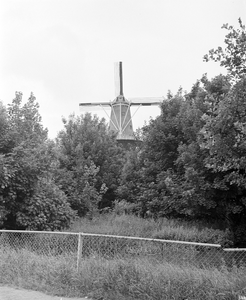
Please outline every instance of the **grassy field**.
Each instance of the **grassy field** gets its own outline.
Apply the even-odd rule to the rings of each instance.
[[[175,240],[206,243],[213,243],[227,246],[231,245],[229,233],[225,231],[211,228],[211,226],[206,226],[203,224],[198,224],[190,223],[174,220],[170,220],[163,218],[156,221],[152,219],[143,219],[133,215],[128,215],[124,214],[120,215],[114,214],[107,214],[101,215],[92,220],[84,218],[76,221],[68,231],[76,232],[95,233],[129,236],[134,236],[151,238]]]
[[[79,272],[76,268],[76,256],[62,254],[54,256],[45,256],[23,249],[4,248],[0,246],[0,284],[7,284],[45,292],[53,295],[81,297],[86,296],[96,299],[108,299],[131,300],[135,299],[148,300],[153,299],[158,300],[171,299],[178,300],[219,299],[238,299],[238,295],[246,295],[246,267],[240,266],[234,266],[229,268],[224,265],[217,267],[198,267],[177,262],[173,263],[167,260],[157,261],[152,260],[147,257],[107,258],[95,254],[83,258]],[[100,233],[118,235],[149,237],[182,240],[189,240],[197,242],[211,242],[218,243],[220,239],[225,239],[226,234],[220,230],[196,226],[176,221],[171,221],[164,219],[156,222],[151,219],[145,220],[129,215],[108,214],[100,216],[93,220],[83,219],[77,220],[69,231],[77,232]]]
[[[81,297],[86,295],[97,299],[102,296],[106,299],[172,299],[238,299],[237,295],[244,295],[246,284],[246,268],[236,268],[229,271],[225,268],[208,270],[189,267],[184,268],[174,265],[166,263],[160,264],[155,264],[145,260],[132,259],[126,260],[119,259],[115,260],[108,260],[98,257],[88,258],[83,261],[79,274],[77,272],[73,259],[64,256],[54,257],[43,257],[29,252],[25,250],[15,251],[1,251],[0,256],[0,282],[3,284],[10,284],[21,287],[45,292],[53,295]]]

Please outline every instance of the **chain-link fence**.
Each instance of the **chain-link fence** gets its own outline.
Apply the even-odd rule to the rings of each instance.
[[[229,267],[246,265],[246,249],[236,248],[238,249],[224,249],[218,244],[192,243],[193,242],[176,241],[134,237],[106,235],[101,234],[83,233],[54,232],[40,231],[22,231],[0,230],[0,249],[4,250],[13,249],[17,251],[23,249],[27,250],[40,255],[49,256],[68,255],[75,258],[78,264],[84,259],[95,256],[99,256],[107,259],[124,258],[147,258],[151,260],[155,260],[163,263],[163,261],[180,265],[194,265],[200,267],[217,267],[224,265]]]
[[[181,265],[198,265],[196,266],[210,265],[210,266],[221,263],[221,249],[220,245],[184,242],[143,238],[131,237],[120,237],[107,235],[87,234],[82,234],[82,257],[88,257],[92,255],[99,255],[106,258],[147,258],[152,261],[165,262]]]
[[[0,254],[13,252],[16,256],[24,250],[28,253],[31,253],[43,258],[69,259],[69,262],[73,263],[78,272],[88,260],[98,259],[99,258],[108,261],[122,260],[127,261],[133,261],[136,257],[136,260],[145,262],[147,261],[156,265],[168,264],[185,270],[185,268],[193,268],[201,270],[212,270],[225,268],[229,271],[234,268],[246,268],[246,249],[223,249],[219,244],[210,244],[165,240],[146,238],[133,237],[83,233],[53,232],[23,231],[14,231],[0,230]]]
[[[22,231],[0,230],[0,249],[7,251],[9,249],[19,250],[24,249],[43,256],[50,256],[67,255],[75,258],[77,265],[84,259],[95,256],[99,256],[107,259],[124,258],[146,258],[161,262],[163,261],[180,265],[193,265],[199,267],[217,267],[224,265],[229,267],[246,265],[246,249],[236,248],[238,249],[224,249],[218,244],[213,244],[178,241],[134,237],[84,233],[80,233],[33,231]]]
[[[78,238],[79,234],[77,233],[54,232],[38,231],[24,231],[0,230],[0,248],[4,250],[8,249],[12,249],[17,251],[23,249],[33,252],[40,255],[50,256],[54,256],[63,254],[72,255],[77,255],[78,247]]]

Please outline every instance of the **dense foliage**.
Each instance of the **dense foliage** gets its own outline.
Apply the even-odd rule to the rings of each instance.
[[[163,216],[175,217],[196,220],[204,219],[219,222],[230,230],[235,245],[245,245],[246,241],[246,168],[246,126],[246,91],[245,56],[246,38],[245,27],[239,19],[240,29],[236,31],[229,25],[222,26],[230,31],[225,40],[227,46],[225,50],[220,47],[216,50],[210,50],[209,55],[204,56],[206,60],[212,59],[219,62],[228,69],[228,76],[220,75],[210,80],[204,75],[192,88],[190,93],[183,95],[181,90],[174,96],[169,93],[166,99],[161,106],[161,115],[143,128],[143,143],[141,149],[137,149],[128,158],[128,162],[122,173],[122,181],[117,193],[121,199],[138,204],[135,208],[142,216],[150,215],[157,218]],[[131,193],[127,193],[130,189]]]
[[[59,229],[67,226],[77,216],[87,215],[91,218],[106,208],[112,208],[114,204],[123,206],[126,212],[133,212],[142,217],[168,217],[195,221],[204,220],[219,224],[230,231],[234,246],[246,244],[246,101],[246,56],[246,34],[245,27],[239,18],[239,30],[227,25],[222,26],[229,31],[225,39],[225,48],[212,49],[203,57],[205,61],[212,60],[218,62],[227,69],[228,74],[209,79],[206,74],[194,84],[190,92],[185,94],[181,87],[175,95],[169,93],[161,105],[161,115],[142,128],[139,134],[143,142],[127,149],[116,143],[115,136],[108,132],[106,121],[87,114],[76,117],[72,115],[63,120],[64,128],[58,135],[55,141],[50,141],[47,137],[47,130],[42,127],[41,120],[35,98],[32,93],[26,104],[22,105],[22,93],[17,93],[11,105],[7,108],[0,104],[0,220],[1,226],[6,228]]]
[[[92,217],[97,213],[99,208],[110,207],[115,199],[115,194],[124,160],[124,149],[116,143],[115,137],[108,133],[105,119],[101,120],[88,114],[77,118],[71,115],[68,120],[63,119],[64,128],[59,134],[55,142],[47,139],[47,130],[43,128],[38,110],[38,105],[32,93],[26,104],[22,105],[22,94],[17,92],[12,104],[7,109],[1,104],[0,111],[0,226],[9,229],[22,229],[55,230],[68,227],[75,217],[87,215]]]
[[[54,142],[47,140],[47,130],[43,128],[38,110],[38,105],[35,98],[32,94],[24,105],[22,105],[22,94],[17,91],[16,96],[11,105],[6,109],[1,107],[1,125],[0,142],[0,225],[5,228],[12,229],[20,229],[24,228],[44,230],[50,230],[59,229],[68,226],[76,214],[70,207],[63,192],[55,183],[53,179],[53,173],[56,166],[56,160],[53,152]]]
[[[89,213],[90,215],[96,212],[98,208],[110,207],[115,197],[115,191],[118,185],[119,179],[124,161],[124,149],[117,144],[115,138],[107,130],[107,125],[104,119],[100,120],[95,116],[93,117],[88,113],[83,116],[77,117],[71,115],[68,120],[63,119],[64,125],[64,129],[59,134],[57,140],[57,148],[59,155],[59,167],[56,174],[56,181],[62,188],[65,193],[72,208],[77,211],[79,216],[82,216]]]

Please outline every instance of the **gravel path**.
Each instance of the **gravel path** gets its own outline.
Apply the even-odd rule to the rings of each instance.
[[[64,297],[50,296],[40,292],[28,290],[24,290],[22,289],[4,286],[0,286],[0,300],[62,300],[90,300],[87,298],[68,298]]]

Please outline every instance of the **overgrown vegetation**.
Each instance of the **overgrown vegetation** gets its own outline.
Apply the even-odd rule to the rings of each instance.
[[[120,299],[124,300],[137,299],[168,299],[238,299],[238,295],[244,295],[246,283],[245,274],[245,268],[236,268],[229,271],[225,268],[217,269],[200,269],[193,267],[182,268],[177,265],[167,264],[169,263],[154,264],[147,260],[145,261],[136,259],[124,260],[119,259],[115,260],[108,260],[97,257],[89,258],[83,261],[80,272],[77,273],[74,261],[71,257],[46,257],[38,256],[25,250],[18,252],[10,250],[7,252],[0,251],[0,283],[12,284],[19,287],[39,290],[53,295],[78,297],[87,296],[96,299],[102,297],[106,299]]]
[[[91,220],[84,218],[78,220],[70,227],[69,231],[76,232],[96,233],[123,236],[132,236],[150,238],[174,240],[207,243],[219,244],[224,247],[228,247],[232,245],[231,237],[229,232],[215,228],[208,224],[202,223],[199,224],[180,220],[169,220],[165,218],[161,218],[157,220],[151,219],[145,219],[132,215],[111,213],[111,214],[100,215]]]
[[[246,153],[246,108],[245,104],[246,92],[246,73],[245,69],[246,59],[245,55],[246,35],[245,27],[239,18],[240,27],[236,30],[232,27],[227,25],[223,26],[230,32],[226,36],[225,42],[226,46],[224,50],[220,47],[216,50],[211,50],[205,60],[216,60],[229,71],[227,76],[219,75],[210,80],[204,75],[192,88],[190,92],[183,96],[181,88],[176,95],[168,94],[167,99],[161,104],[161,115],[143,128],[143,143],[141,149],[136,149],[128,154],[127,162],[122,171],[121,183],[118,189],[119,198],[136,204],[136,212],[144,217],[150,215],[156,218],[162,217],[181,218],[188,220],[207,220],[225,222],[226,226],[232,233],[232,239],[235,246],[246,245],[246,203],[245,199],[246,191],[245,163]]]
[[[47,130],[43,128],[36,100],[32,93],[26,104],[22,104],[22,94],[18,91],[12,103],[7,108],[0,104],[0,227],[10,229],[60,230],[68,227],[76,217],[88,216],[91,220],[100,213],[120,205],[125,206],[125,212],[145,218],[152,218],[158,222],[159,218],[177,219],[189,222],[203,222],[223,224],[223,228],[234,246],[244,246],[246,242],[246,172],[246,87],[245,54],[246,36],[245,27],[239,18],[239,29],[226,25],[222,26],[228,31],[225,40],[225,49],[211,50],[203,59],[217,61],[228,70],[228,76],[219,75],[211,80],[205,75],[195,83],[190,92],[184,95],[182,88],[173,96],[170,92],[161,105],[161,115],[142,128],[141,137],[144,141],[131,149],[125,149],[117,143],[113,134],[108,131],[106,122],[88,114],[77,117],[72,115],[63,120],[64,128],[53,142],[47,138]],[[183,228],[182,239],[201,239],[205,235],[204,241],[220,240],[221,233],[204,234],[194,229],[189,235]],[[157,232],[153,236],[165,238],[177,238],[176,228]],[[130,234],[135,234],[133,227]]]

